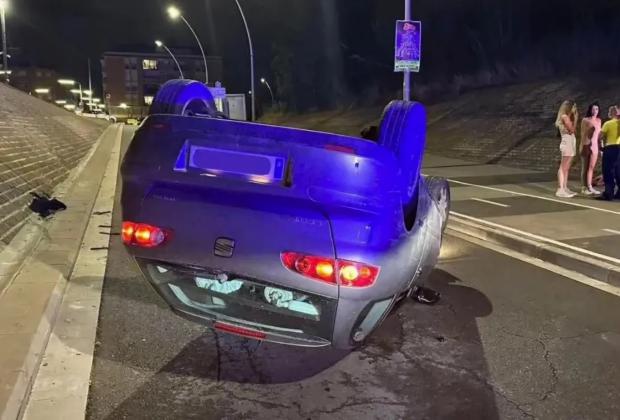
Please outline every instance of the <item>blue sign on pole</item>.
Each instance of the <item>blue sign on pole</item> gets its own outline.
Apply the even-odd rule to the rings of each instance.
[[[398,20],[396,24],[395,53],[395,72],[405,72],[403,71],[419,72],[421,59],[421,46],[422,24],[420,21],[410,21]]]

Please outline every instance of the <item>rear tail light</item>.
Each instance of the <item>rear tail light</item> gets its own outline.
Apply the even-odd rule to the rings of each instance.
[[[214,327],[216,330],[245,337],[261,340],[266,338],[266,334],[263,332],[229,324],[219,322],[215,322]]]
[[[339,284],[349,287],[364,287],[371,286],[377,278],[379,273],[379,267],[351,261],[314,256],[291,252],[285,252],[281,254],[282,263],[285,267],[306,277],[334,284]]]
[[[122,225],[122,231],[121,235],[124,245],[132,245],[145,248],[151,248],[156,247],[164,243],[169,236],[169,232],[161,228],[147,224],[125,221]]]

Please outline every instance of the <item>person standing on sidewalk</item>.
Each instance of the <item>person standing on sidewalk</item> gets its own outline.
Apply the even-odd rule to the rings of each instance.
[[[582,188],[581,193],[588,196],[595,195],[599,195],[601,192],[593,188],[593,181],[594,171],[598,160],[599,150],[599,140],[602,122],[599,116],[600,107],[597,101],[588,107],[586,115],[583,119],[581,124],[580,147]]]
[[[575,130],[578,119],[576,102],[567,100],[562,103],[558,112],[555,125],[559,131],[561,138],[560,148],[561,156],[561,162],[557,173],[558,181],[558,188],[556,192],[556,197],[567,198],[573,198],[576,194],[568,189],[568,178],[571,165],[576,153],[576,143]]]
[[[620,119],[620,111],[616,105],[609,108],[609,116],[610,120],[603,125],[601,132],[604,139],[603,157],[602,161],[604,184],[605,182],[605,190],[599,199],[610,201],[615,198],[620,199]],[[618,191],[615,192],[616,186],[618,186]]]

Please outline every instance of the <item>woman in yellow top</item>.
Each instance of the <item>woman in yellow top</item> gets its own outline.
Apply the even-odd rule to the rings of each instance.
[[[594,171],[599,157],[599,139],[601,131],[602,122],[599,117],[600,109],[599,103],[595,102],[589,106],[586,115],[582,120],[580,140],[580,154],[582,166],[581,171],[582,188],[581,192],[585,195],[599,195],[601,192],[593,188],[592,184]]]
[[[560,149],[561,153],[561,162],[557,173],[558,181],[558,188],[556,192],[556,197],[567,198],[572,198],[577,194],[568,189],[568,178],[571,165],[576,153],[576,139],[575,134],[578,117],[577,106],[574,101],[565,100],[562,104],[558,112],[555,124],[560,133],[561,137]]]

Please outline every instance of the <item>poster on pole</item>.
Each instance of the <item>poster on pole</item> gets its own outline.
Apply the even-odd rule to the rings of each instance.
[[[419,72],[421,60],[421,45],[422,25],[421,21],[411,21],[397,20],[396,25],[395,50],[395,72],[403,72],[408,71],[415,72]]]

